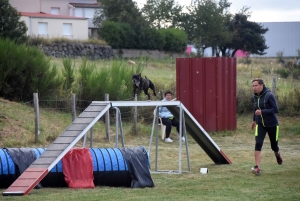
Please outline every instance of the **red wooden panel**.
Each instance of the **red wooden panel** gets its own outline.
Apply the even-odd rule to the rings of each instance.
[[[190,107],[189,105],[190,111],[193,111],[193,115],[202,126],[205,122],[204,109],[205,102],[203,98],[201,98],[205,92],[204,90],[205,88],[205,83],[203,83],[204,78],[205,79],[204,75],[204,71],[203,60],[199,58],[196,58],[191,60],[191,71],[192,89],[191,100],[192,102]]]
[[[177,84],[176,87],[176,98],[179,100],[190,110],[190,97],[189,97],[191,93],[190,89],[190,85],[191,81],[189,78],[190,78],[190,60],[187,58],[177,58],[176,61],[176,83],[180,83],[180,85]]]
[[[226,60],[222,60],[223,65],[224,69],[223,75],[224,79],[223,81],[224,89],[224,93],[222,98],[224,105],[224,119],[223,117],[224,124],[222,128],[219,130],[228,130],[228,125],[230,117],[232,112],[231,111],[230,100],[231,96],[230,91],[230,66],[226,65],[227,64]]]
[[[225,104],[222,98],[224,94],[225,87],[223,83],[224,83],[224,66],[223,60],[220,58],[218,58],[216,62],[217,62],[216,69],[216,75],[217,89],[217,93],[216,97],[217,103],[216,120],[217,124],[216,130],[221,130],[223,129],[225,124],[224,120],[225,114]]]
[[[207,58],[203,61],[205,61],[205,71],[204,73],[206,86],[205,89],[205,105],[206,103],[205,110],[205,125],[204,125],[207,130],[214,131],[216,130],[216,94],[216,66],[216,60],[211,58]]]
[[[203,126],[205,130],[210,131],[231,130],[236,129],[236,58],[180,58],[176,60],[176,89],[177,99],[181,101],[192,114],[199,123]]]
[[[236,83],[237,76],[236,71],[236,58],[234,58],[229,61],[230,63],[230,70],[231,70],[229,75],[232,77],[230,77],[231,83],[231,103],[232,103],[231,105],[232,109],[231,107],[232,114],[229,123],[228,122],[229,128],[227,129],[232,130],[236,129],[237,125],[236,114],[237,107],[236,98],[236,88],[237,90]]]

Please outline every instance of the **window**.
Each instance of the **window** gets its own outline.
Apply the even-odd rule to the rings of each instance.
[[[63,26],[63,36],[72,37],[72,24],[70,23],[64,23]]]
[[[93,8],[85,8],[84,13],[85,11],[85,16],[83,17],[89,18],[93,18],[95,13],[95,9]]]
[[[41,36],[47,36],[48,34],[48,24],[45,22],[38,22],[38,35]]]
[[[51,7],[51,14],[58,15],[60,14],[60,8],[58,7]]]
[[[74,16],[79,17],[83,17],[83,8],[75,8],[74,12]]]

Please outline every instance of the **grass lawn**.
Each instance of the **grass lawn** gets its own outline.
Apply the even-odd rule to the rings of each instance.
[[[46,201],[63,200],[115,200],[119,199],[126,200],[299,200],[300,194],[300,185],[299,181],[300,177],[300,165],[299,161],[300,149],[299,145],[300,141],[299,134],[299,130],[294,130],[290,131],[289,127],[299,122],[299,118],[280,118],[281,126],[280,140],[279,144],[283,160],[283,165],[279,166],[276,162],[275,157],[270,148],[270,144],[267,137],[263,149],[261,169],[261,176],[256,176],[249,171],[254,164],[253,150],[254,148],[254,138],[253,133],[250,129],[251,117],[247,115],[238,117],[237,128],[235,131],[214,132],[210,134],[213,139],[229,158],[233,163],[230,165],[216,165],[190,136],[188,136],[189,151],[190,155],[191,172],[179,174],[151,174],[155,187],[153,188],[135,189],[98,186],[93,189],[48,188],[38,189],[33,189],[29,195],[20,197],[4,196],[0,197],[0,200],[23,200],[38,201],[42,200]],[[165,143],[160,139],[159,143],[158,158],[158,169],[178,170],[178,139],[173,129],[172,135],[174,142],[170,144]],[[145,146],[148,150],[149,140],[149,133],[141,133],[137,137],[125,131],[125,147]],[[94,147],[115,147],[114,136],[109,143],[101,137],[94,145]],[[150,154],[152,169],[154,172],[155,147],[153,143]],[[185,151],[183,151],[182,166],[183,170],[187,170],[187,165]],[[208,174],[203,175],[198,171],[203,167],[208,168]],[[6,189],[0,189],[2,193]],[[30,145],[35,147],[40,145]]]

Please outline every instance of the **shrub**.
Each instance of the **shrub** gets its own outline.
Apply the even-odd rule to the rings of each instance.
[[[253,92],[251,88],[246,88],[239,86],[237,86],[237,113],[239,114],[243,114],[248,113],[253,111],[253,104],[251,100],[251,95],[252,97]]]
[[[280,111],[281,114],[286,115],[299,115],[300,111],[300,106],[299,102],[300,98],[300,90],[298,89],[294,89],[294,90],[287,94],[288,95],[283,95],[277,98],[278,104]]]
[[[293,79],[300,80],[300,68],[296,68],[298,69],[294,69],[292,74],[293,78]]]
[[[135,47],[138,40],[136,38],[136,34],[135,32],[129,24],[116,22],[109,21],[105,20],[107,21],[104,21],[102,26],[98,29],[99,34],[108,44],[114,48],[133,48]]]
[[[125,36],[122,36],[122,29],[120,23],[109,21],[105,20],[100,28],[99,28],[98,32],[101,38],[102,38],[113,48],[120,48],[124,45],[123,42]],[[123,37],[123,41],[122,39]]]
[[[162,50],[165,44],[165,39],[164,37],[157,29],[153,28],[146,28],[142,30],[140,35],[138,39],[139,42],[137,46],[140,49],[155,49]]]
[[[7,39],[0,39],[0,96],[12,100],[18,100],[25,101],[32,100],[32,93],[38,92],[41,98],[45,98],[57,93],[61,85],[61,79],[57,70],[55,66],[50,66],[50,59],[45,57],[43,53],[36,47],[28,47],[25,45],[19,45]]]
[[[281,78],[287,78],[288,77],[290,73],[288,69],[281,68],[275,71],[277,72],[275,73],[279,74]]]
[[[127,100],[132,98],[132,82],[131,80],[132,74],[142,72],[143,66],[139,65],[135,67],[129,66],[126,62],[122,61],[114,60],[111,66],[103,66],[97,69],[94,63],[88,62],[85,58],[79,70],[79,90],[78,94],[80,99],[88,100],[92,101],[97,100],[103,100],[105,95],[105,94],[109,94],[109,98],[114,101],[119,100]]]
[[[182,30],[173,28],[170,28],[166,29],[161,29],[160,32],[162,33],[165,38],[166,43],[165,44],[163,48],[164,50],[169,51],[177,52],[181,52],[185,51],[187,46],[188,40],[187,34]]]

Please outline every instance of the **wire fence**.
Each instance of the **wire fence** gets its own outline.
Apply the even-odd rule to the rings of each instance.
[[[42,120],[38,124],[34,119],[37,115],[35,111],[33,111],[32,120],[31,122],[36,126],[39,126],[38,130],[41,130],[41,133],[46,133],[43,131],[48,130],[47,136],[52,139],[47,139],[45,140],[52,141],[68,127],[66,126],[71,124],[73,119],[72,114],[73,109],[72,99],[52,100],[45,100],[41,99],[43,100],[38,100],[38,105],[39,111],[38,118]],[[119,109],[121,113],[121,119],[124,124],[131,125],[132,129],[127,132],[133,132],[130,134],[139,134],[139,129],[133,129],[143,125],[151,125],[154,116],[153,113],[156,106],[148,106],[146,107],[120,107]],[[116,132],[115,128],[116,120],[116,110],[112,108],[109,111],[109,125],[110,123],[108,135],[105,126],[105,116],[103,115],[97,123],[93,127],[93,133],[102,139],[106,138],[110,139],[110,135],[114,135]],[[76,118],[93,102],[86,100],[81,100],[77,99],[75,102]],[[65,127],[61,126],[49,125],[48,122],[55,122],[60,120],[65,122]],[[30,101],[28,102],[22,104],[28,106],[35,108],[34,101]],[[124,101],[132,101],[132,98],[123,100]],[[141,101],[147,101],[146,98],[143,100],[143,96]],[[40,137],[36,134],[36,140]],[[62,124],[60,122],[56,124]],[[53,128],[48,128],[51,126]]]

